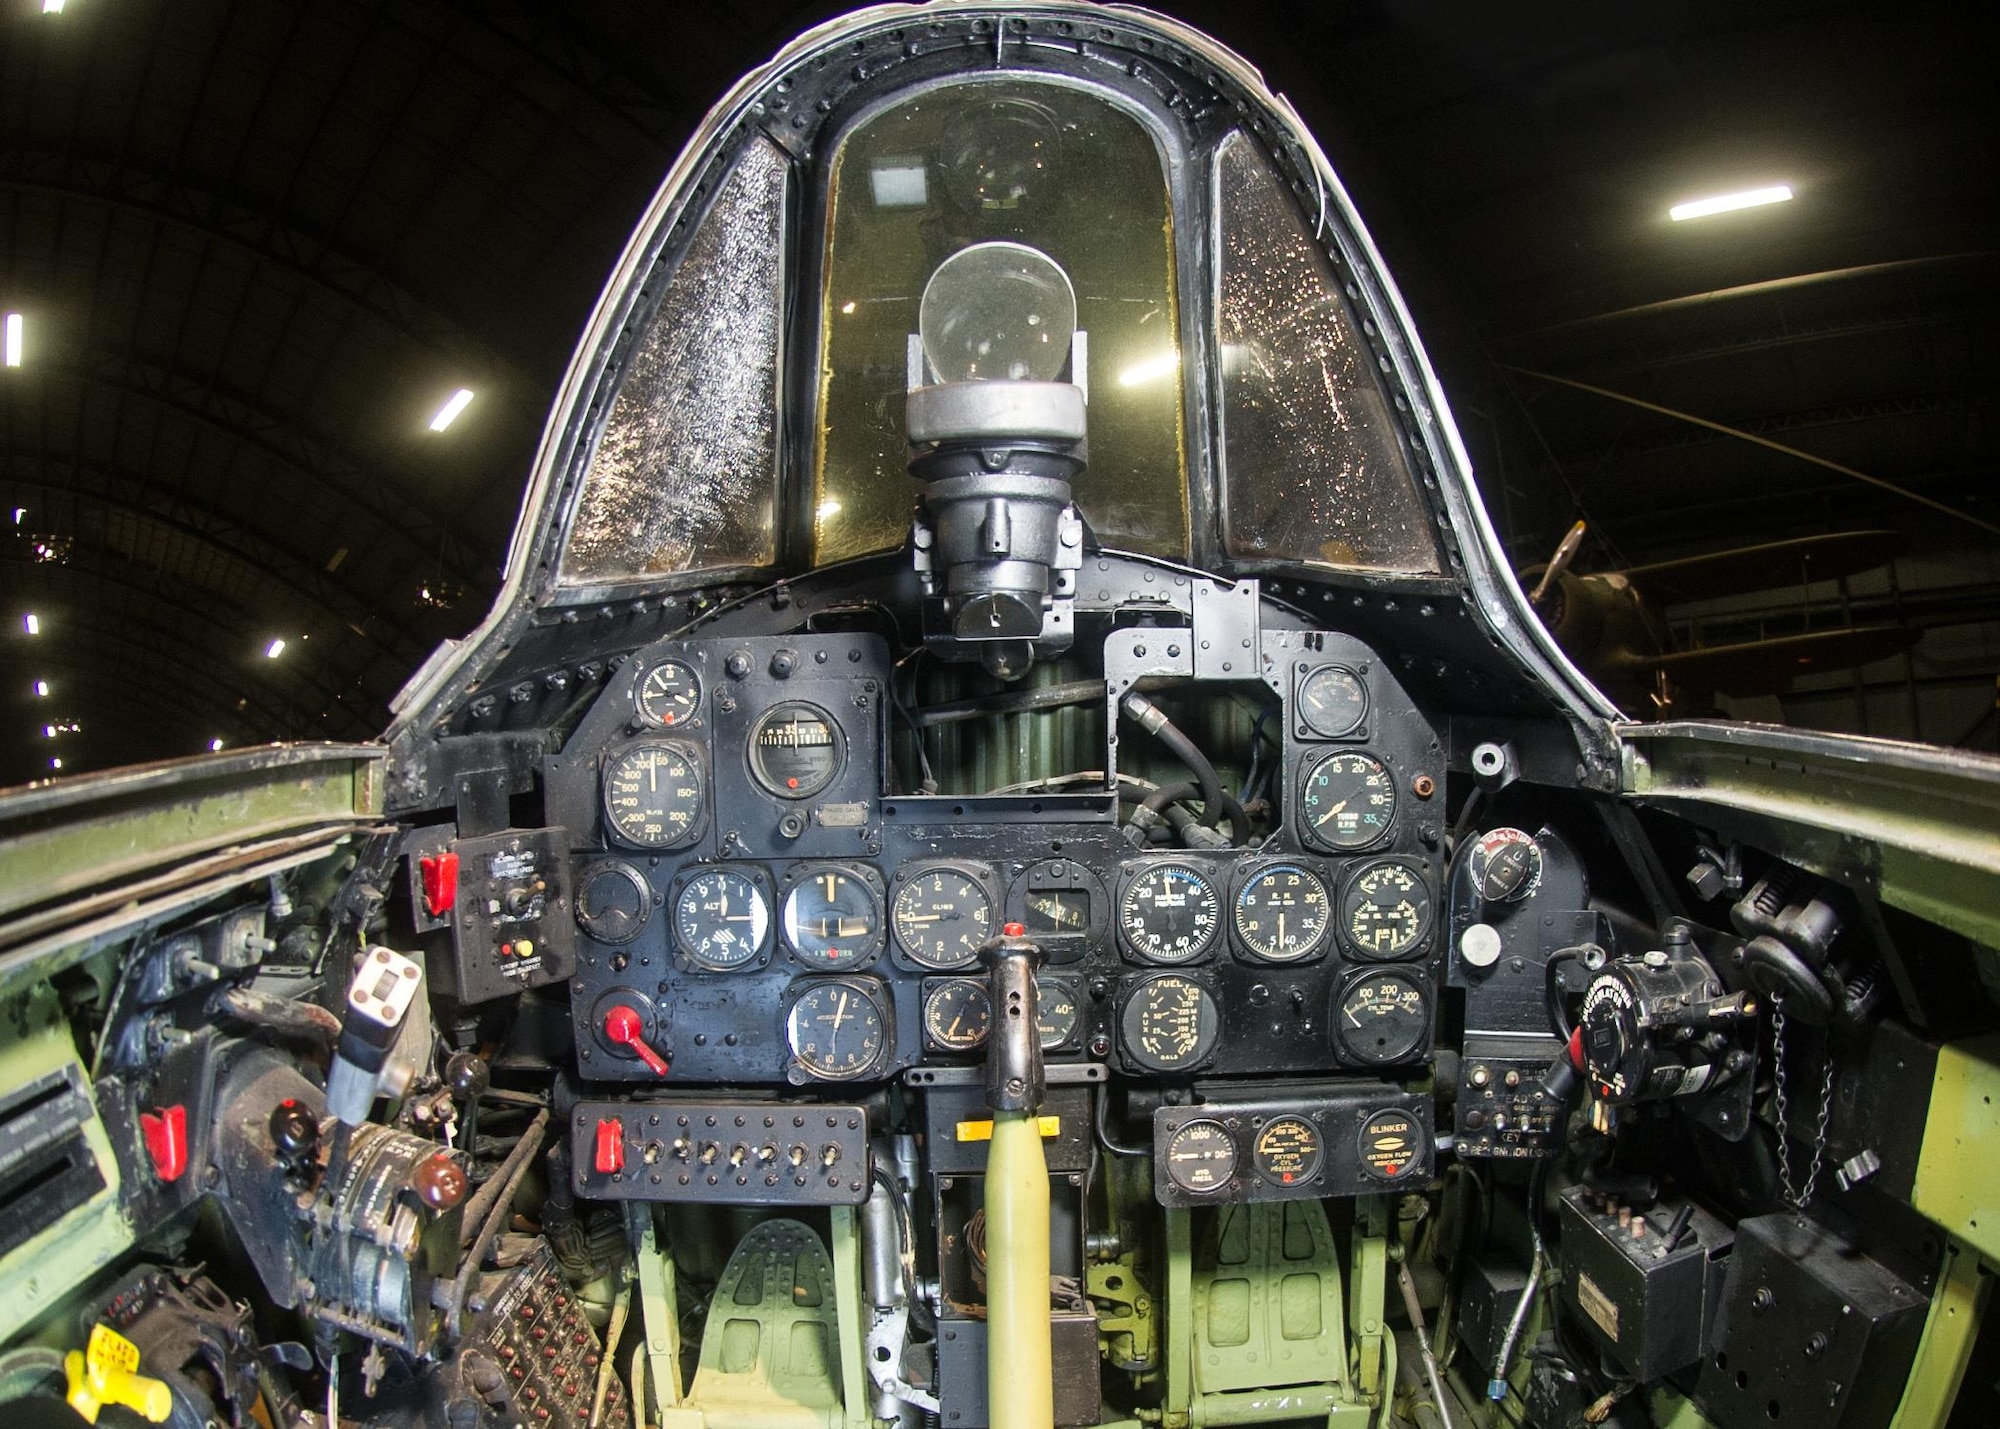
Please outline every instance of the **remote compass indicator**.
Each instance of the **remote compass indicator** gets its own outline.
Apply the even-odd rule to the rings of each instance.
[[[710,972],[730,972],[752,963],[766,950],[771,929],[771,905],[763,889],[754,879],[735,869],[711,869],[695,875],[684,884],[675,902],[674,931],[677,948],[695,965]]]
[[[1353,874],[1347,882],[1341,901],[1341,928],[1351,946],[1362,957],[1372,959],[1397,959],[1420,948],[1431,928],[1432,908],[1428,887],[1419,871],[1402,861],[1385,859],[1370,863]]]
[[[1156,963],[1177,964],[1192,961],[1208,951],[1222,926],[1220,899],[1209,876],[1190,865],[1160,862],[1134,873],[1119,902],[1119,925],[1129,948],[1139,957]]]
[[[847,1082],[867,1076],[881,1064],[888,1046],[888,1018],[885,1009],[886,989],[872,979],[841,978],[812,982],[794,997],[785,1020],[786,1042],[798,1069],[809,1078]]]
[[[699,759],[691,747],[676,741],[658,740],[630,744],[607,759],[604,770],[603,808],[608,828],[617,839],[631,846],[648,849],[674,848],[691,841],[700,831],[704,802],[704,780]]]
[[[1275,1185],[1292,1186],[1309,1182],[1318,1176],[1324,1159],[1324,1142],[1318,1130],[1310,1121],[1298,1116],[1287,1115],[1274,1118],[1259,1131],[1253,1143],[1253,1165],[1260,1176]]]
[[[774,706],[760,717],[751,732],[748,756],[750,771],[759,785],[771,793],[787,799],[806,799],[822,793],[836,778],[844,760],[846,741],[830,717],[815,705],[793,701]]]
[[[1140,982],[1128,996],[1119,1022],[1126,1055],[1139,1066],[1155,1072],[1175,1072],[1195,1068],[1210,1055],[1221,1031],[1220,1016],[1213,998],[1204,986],[1183,975],[1159,973]]]
[[[1323,946],[1330,928],[1330,899],[1325,885],[1316,873],[1296,864],[1276,864],[1259,869],[1243,882],[1236,894],[1233,913],[1238,940],[1255,956],[1269,962],[1294,962],[1310,957]]]
[[[701,694],[700,681],[691,667],[677,660],[666,660],[650,669],[641,680],[635,692],[635,711],[642,722],[653,727],[671,727],[686,724],[698,710]]]
[[[1398,801],[1394,781],[1384,765],[1373,756],[1357,751],[1342,751],[1327,755],[1311,768],[1302,782],[1299,798],[1300,819],[1306,839],[1319,846],[1342,851],[1360,850],[1377,842],[1389,832]]]
[[[1355,731],[1365,719],[1369,705],[1366,688],[1355,672],[1343,666],[1329,665],[1314,669],[1301,680],[1298,689],[1298,713],[1301,722],[1310,733],[1326,739],[1338,739]]]
[[[1234,1176],[1237,1163],[1237,1151],[1233,1138],[1220,1122],[1205,1118],[1186,1122],[1169,1139],[1164,1158],[1166,1172],[1176,1187],[1193,1194],[1202,1194],[1227,1188]]]

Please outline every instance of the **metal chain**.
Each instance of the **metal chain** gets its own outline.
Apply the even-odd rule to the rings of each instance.
[[[1816,1132],[1802,1192],[1795,1192],[1791,1166],[1787,1089],[1786,1046],[1786,1022],[1781,994],[1770,997],[1773,1031],[1773,1053],[1775,1065],[1775,1102],[1779,1135],[1779,1170],[1784,1203],[1796,1212],[1803,1212],[1814,1196],[1817,1179],[1827,1148],[1834,1075],[1834,1067],[1830,1046],[1827,1051]]]

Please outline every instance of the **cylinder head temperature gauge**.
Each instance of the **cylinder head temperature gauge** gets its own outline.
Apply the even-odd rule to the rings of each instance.
[[[1426,1046],[1431,1026],[1431,1008],[1427,989],[1415,976],[1397,969],[1365,974],[1348,982],[1337,995],[1335,1034],[1340,1050],[1352,1061],[1371,1066],[1388,1066],[1414,1059]]]

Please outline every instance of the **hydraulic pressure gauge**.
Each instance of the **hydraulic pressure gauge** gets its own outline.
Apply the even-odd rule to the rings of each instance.
[[[1372,846],[1388,833],[1396,811],[1397,795],[1393,779],[1380,760],[1359,751],[1340,751],[1325,756],[1312,766],[1301,783],[1298,801],[1301,829],[1308,842],[1339,851],[1353,851]]]
[[[1489,903],[1515,902],[1530,896],[1539,885],[1543,872],[1544,858],[1542,849],[1533,837],[1518,828],[1501,827],[1483,834],[1468,852],[1470,878],[1482,898]]]
[[[923,1002],[924,1028],[927,1040],[936,1048],[950,1052],[969,1052],[983,1045],[989,1034],[992,1010],[989,992],[984,982],[975,978],[952,978],[932,983],[925,992]]]
[[[1381,960],[1406,956],[1422,946],[1431,928],[1431,901],[1425,878],[1415,867],[1401,860],[1382,859],[1366,864],[1349,876],[1342,895],[1340,925],[1351,948],[1362,958]]]
[[[687,843],[700,833],[704,818],[705,782],[699,756],[691,746],[675,740],[651,740],[629,744],[607,758],[603,774],[603,808],[608,828],[622,843],[645,849],[673,848]]]
[[[801,962],[819,970],[843,970],[861,965],[881,948],[884,930],[881,901],[875,878],[856,868],[839,865],[817,865],[799,869],[783,901],[780,923],[786,944]]]
[[[711,972],[735,971],[757,960],[768,948],[771,929],[771,904],[760,882],[737,869],[715,868],[696,873],[683,884],[675,900],[673,930],[676,949],[694,965]]]
[[[806,1078],[848,1082],[868,1076],[882,1064],[890,1041],[887,989],[873,978],[835,978],[808,982],[794,992],[784,1020],[787,1044],[799,1072]]]
[[[806,799],[820,794],[836,779],[844,759],[844,737],[829,715],[815,705],[794,701],[776,705],[760,716],[751,732],[748,753],[749,769],[760,787],[787,799]]]
[[[1424,1047],[1430,1028],[1431,1014],[1428,993],[1415,977],[1400,971],[1371,972],[1347,983],[1337,997],[1336,1036],[1340,1049],[1353,1060],[1371,1066],[1386,1066],[1409,1060]]]
[[[899,946],[912,962],[930,970],[947,971],[971,966],[981,946],[994,934],[993,900],[981,881],[966,869],[936,865],[916,872],[896,891],[891,912],[891,930]]]
[[[1154,963],[1180,964],[1202,957],[1214,942],[1222,926],[1221,901],[1209,876],[1194,866],[1178,863],[1157,863],[1133,873],[1118,903],[1119,927],[1128,948],[1140,958]]]
[[[1275,1185],[1286,1186],[1302,1185],[1318,1175],[1324,1159],[1324,1140],[1314,1124],[1301,1116],[1285,1115],[1271,1119],[1257,1134],[1252,1145],[1253,1163],[1258,1174]]]
[[[1163,1158],[1167,1175],[1180,1190],[1196,1194],[1208,1193],[1226,1188],[1235,1174],[1237,1159],[1236,1145],[1228,1130],[1217,1120],[1204,1118],[1187,1122],[1178,1128],[1169,1140]]]
[[[1368,696],[1362,681],[1353,671],[1343,666],[1329,665],[1315,668],[1301,680],[1298,687],[1298,716],[1305,731],[1324,739],[1337,739],[1352,733],[1360,726],[1368,711]]]
[[[578,877],[574,917],[586,933],[602,944],[623,944],[637,937],[649,919],[653,908],[653,891],[643,872],[621,859],[604,859],[588,865]]]
[[[646,672],[635,690],[635,712],[643,723],[655,727],[669,727],[687,724],[699,707],[702,686],[691,666],[676,660],[665,660]]]
[[[1144,1069],[1165,1073],[1193,1070],[1210,1055],[1222,1029],[1216,1002],[1205,987],[1186,976],[1168,973],[1145,978],[1128,994],[1120,1018],[1121,1037],[1127,1057]]]
[[[1238,888],[1232,909],[1237,938],[1253,956],[1271,962],[1296,962],[1313,956],[1325,944],[1330,927],[1330,900],[1325,884],[1317,874],[1297,863],[1269,864],[1251,873]]]

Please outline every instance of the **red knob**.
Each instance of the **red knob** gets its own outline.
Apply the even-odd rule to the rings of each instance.
[[[623,1130],[621,1122],[615,1118],[604,1118],[597,1123],[594,1162],[598,1174],[611,1175],[622,1171],[624,1163],[624,1151]]]
[[[665,1077],[669,1072],[669,1065],[645,1040],[643,1023],[639,1014],[628,1005],[618,1004],[607,1010],[604,1020],[604,1034],[612,1044],[626,1047],[642,1060],[655,1075]]]

